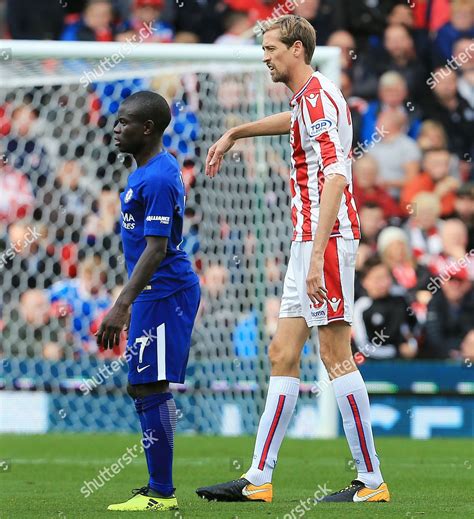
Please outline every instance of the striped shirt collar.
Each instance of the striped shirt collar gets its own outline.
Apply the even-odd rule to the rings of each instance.
[[[300,89],[297,93],[295,93],[290,101],[290,106],[294,106],[299,98],[304,92],[312,80],[315,76],[316,72],[314,72],[309,78],[307,81]]]

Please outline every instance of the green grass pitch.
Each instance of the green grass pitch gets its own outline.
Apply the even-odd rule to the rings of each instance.
[[[79,492],[85,480],[92,480],[104,466],[109,467],[140,439],[138,435],[122,435],[50,434],[42,436],[0,435],[0,458],[9,462],[9,470],[0,471],[0,518],[5,519],[93,519],[122,517],[146,517],[157,512],[106,512],[107,505],[129,497],[131,489],[146,484],[147,477],[143,453],[88,498]],[[285,519],[302,517],[303,509],[299,504],[312,496],[319,485],[336,490],[348,484],[354,475],[347,465],[350,455],[344,440],[286,440],[283,445],[274,479],[274,502],[270,504],[258,503],[209,503],[198,498],[194,492],[196,487],[239,477],[249,461],[253,447],[253,437],[225,438],[178,436],[175,447],[175,482],[180,508],[179,512],[158,513],[161,517],[177,519],[213,518],[222,519]],[[377,444],[384,474],[392,494],[391,503],[318,504],[304,513],[304,517],[339,518],[414,518],[426,519],[474,517],[474,444],[472,440],[442,439],[419,441],[398,438],[378,439]]]

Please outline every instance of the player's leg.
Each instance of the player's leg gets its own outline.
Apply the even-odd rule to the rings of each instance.
[[[300,381],[299,376],[301,351],[309,335],[309,329],[304,318],[300,317],[293,318],[280,318],[276,333],[269,347],[269,358],[271,365],[271,372],[265,408],[259,423],[251,468],[246,473],[246,478],[252,485],[262,485],[266,483],[271,483],[273,471],[275,467],[279,450],[295,408],[299,393]]]
[[[269,346],[269,356],[271,364],[271,374],[265,408],[259,423],[254,452],[252,466],[242,478],[229,482],[200,488],[196,491],[199,496],[211,500],[234,501],[245,501],[250,500],[271,502],[272,498],[272,488],[271,481],[279,450],[295,407],[299,392],[299,367],[301,351],[309,334],[309,328],[302,316],[302,309],[296,288],[293,267],[294,261],[293,249],[286,275],[277,330]]]
[[[280,318],[275,335],[269,346],[269,356],[272,367],[265,408],[259,423],[251,467],[240,479],[220,484],[200,488],[196,491],[199,496],[210,500],[229,501],[272,501],[272,487],[271,483],[273,471],[275,467],[279,450],[295,407],[299,392],[299,362],[302,348],[309,335],[309,329],[304,319],[300,317]]]
[[[143,435],[142,442],[149,474],[148,489],[148,496],[169,498],[173,497],[174,489],[172,473],[174,438],[176,426],[176,405],[172,394],[169,390],[168,381],[160,381],[155,383],[128,385],[128,393],[133,399],[140,422]]]
[[[127,359],[129,363],[129,381],[128,392],[133,399],[139,417],[143,435],[142,442],[146,457],[149,474],[148,484],[137,491],[132,499],[124,503],[109,506],[108,510],[171,510],[177,508],[172,475],[174,439],[176,424],[176,406],[168,382],[183,382],[188,358],[192,328],[199,304],[199,286],[197,285],[159,301],[134,303],[132,311]]]
[[[326,497],[324,501],[386,501],[390,499],[388,491],[381,474],[373,437],[370,416],[370,407],[367,389],[361,375],[354,362],[350,344],[353,301],[354,271],[354,260],[358,243],[339,238],[330,240],[325,257],[324,277],[329,300],[328,305],[328,320],[332,318],[332,322],[318,327],[321,358],[327,370],[333,386],[343,422],[344,431],[354,460],[357,466],[358,473],[357,480],[341,492]]]

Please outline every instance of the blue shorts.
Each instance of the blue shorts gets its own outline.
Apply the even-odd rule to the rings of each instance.
[[[129,367],[128,380],[131,385],[144,384],[164,380],[171,382],[183,383],[190,349],[192,331],[200,300],[200,287],[198,283],[188,288],[179,291],[165,298],[153,301],[139,301],[132,304],[128,343],[125,355]]]

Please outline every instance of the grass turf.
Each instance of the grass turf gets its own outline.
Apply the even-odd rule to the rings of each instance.
[[[0,435],[0,458],[10,460],[10,470],[0,470],[0,518],[5,519],[92,519],[123,517],[143,517],[143,512],[109,512],[105,510],[108,504],[122,501],[129,497],[131,489],[146,484],[147,476],[143,454],[139,456],[89,497],[85,498],[80,490],[85,480],[96,478],[100,469],[111,465],[139,440],[138,435],[120,435],[51,434],[43,436]],[[274,500],[273,504],[255,503],[209,503],[198,498],[194,492],[196,487],[237,478],[246,467],[253,448],[253,438],[181,437],[177,438],[175,448],[175,482],[180,511],[160,513],[163,518],[185,519],[206,518],[228,519],[267,518],[294,519],[302,516],[303,507],[297,508],[301,501],[311,497],[320,484],[335,491],[348,484],[355,474],[346,466],[350,456],[344,440],[286,440],[283,445],[274,479]],[[440,439],[425,441],[392,438],[378,440],[378,450],[383,463],[383,472],[392,494],[391,503],[349,504],[319,504],[304,512],[304,517],[345,518],[465,518],[473,516],[474,448],[472,440]]]

